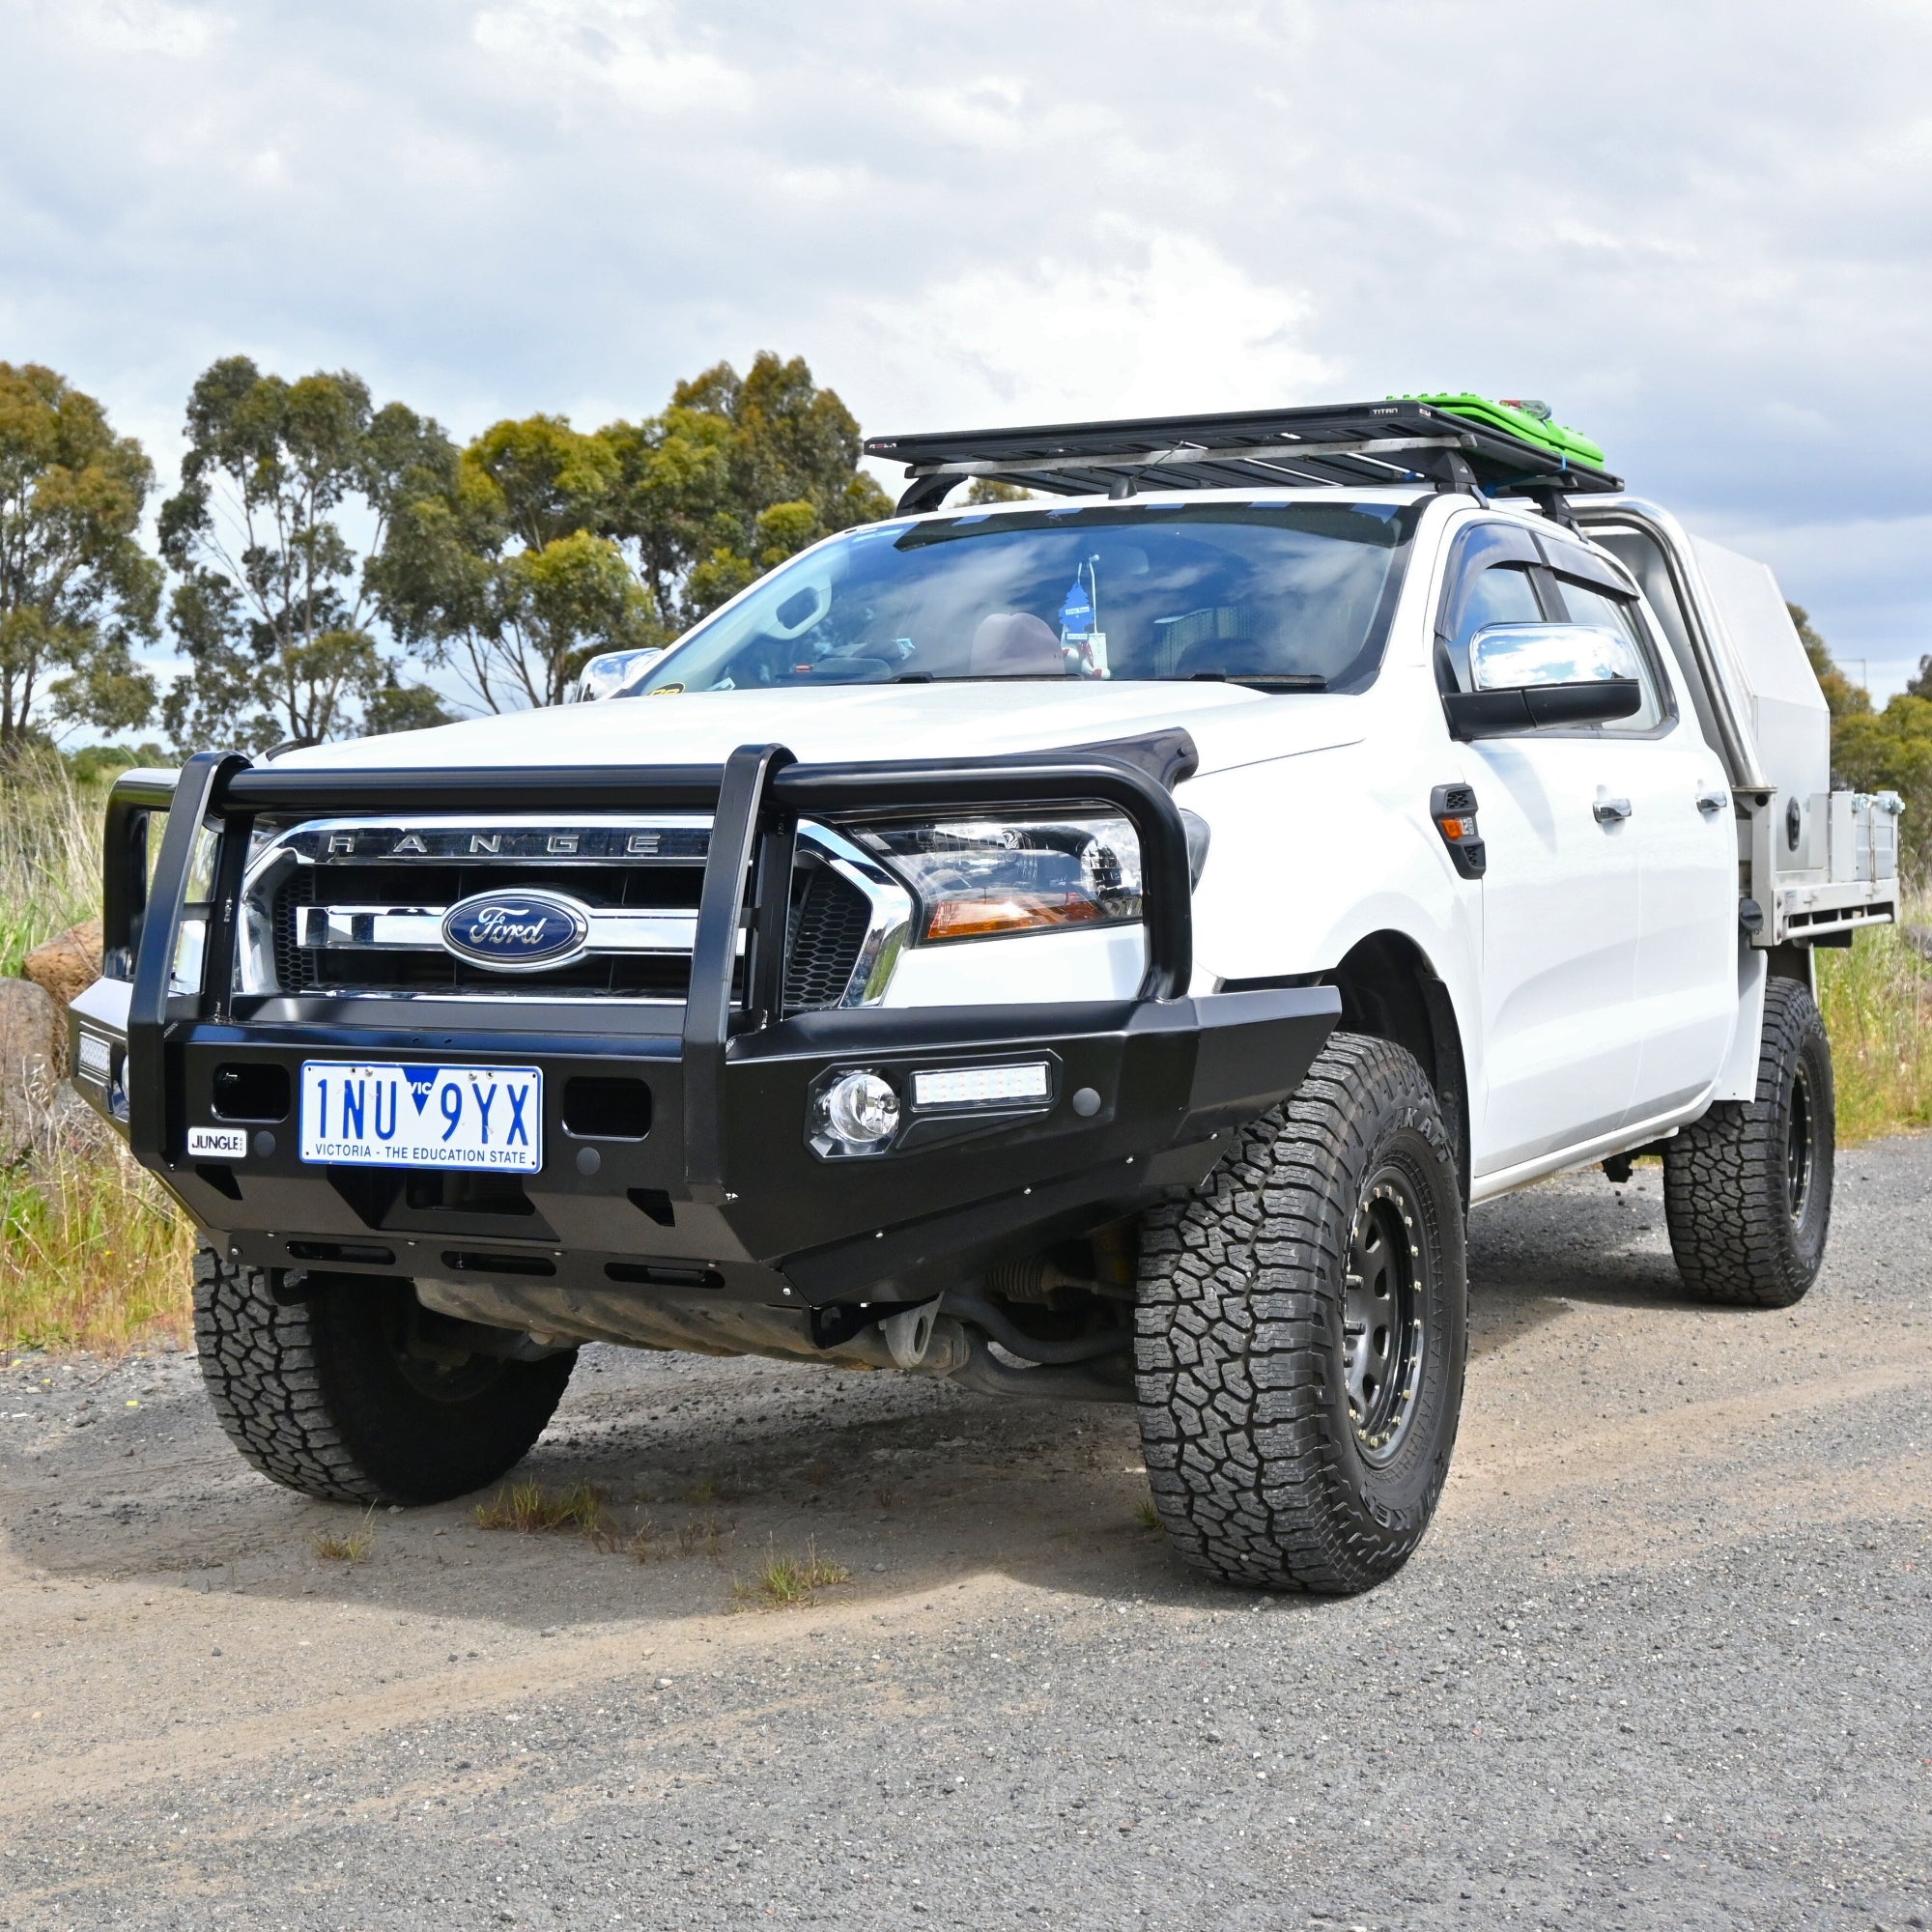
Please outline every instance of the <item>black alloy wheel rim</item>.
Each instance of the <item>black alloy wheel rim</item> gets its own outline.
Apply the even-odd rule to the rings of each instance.
[[[1807,1074],[1802,1064],[1796,1071],[1787,1112],[1785,1176],[1787,1210],[1794,1224],[1803,1222],[1808,1205],[1814,1163],[1815,1122]]]
[[[410,1297],[412,1305],[389,1310],[383,1325],[394,1366],[402,1381],[416,1394],[438,1404],[453,1405],[469,1401],[486,1392],[501,1377],[502,1360],[469,1350],[451,1340],[458,1324],[440,1320]]]
[[[1391,1167],[1377,1174],[1364,1193],[1350,1241],[1343,1296],[1345,1378],[1350,1418],[1359,1454],[1372,1465],[1384,1465],[1397,1456],[1415,1415],[1426,1338],[1425,1312],[1428,1266],[1420,1241],[1421,1208],[1406,1176]]]

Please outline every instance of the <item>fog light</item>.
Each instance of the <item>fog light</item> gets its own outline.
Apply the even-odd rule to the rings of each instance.
[[[900,1104],[896,1092],[883,1077],[869,1070],[855,1070],[837,1075],[815,1097],[810,1144],[822,1154],[862,1154],[882,1151],[899,1125]]]

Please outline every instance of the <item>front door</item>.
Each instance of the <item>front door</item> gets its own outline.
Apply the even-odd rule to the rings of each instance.
[[[1475,741],[1463,749],[1489,861],[1483,882],[1483,1079],[1472,1109],[1472,1173],[1482,1177],[1616,1129],[1632,1106],[1642,1039],[1637,991],[1640,877],[1637,844],[1616,808],[1634,781],[1634,754],[1647,747],[1605,732],[1549,732]],[[1521,525],[1474,525],[1457,542],[1438,621],[1438,671],[1445,688],[1470,689],[1469,641],[1485,625],[1542,622],[1563,617],[1543,550]]]
[[[1634,1090],[1642,1038],[1636,981],[1641,890],[1637,846],[1629,821],[1613,814],[1631,784],[1630,746],[1563,736],[1489,739],[1466,748],[1488,862],[1483,883],[1485,1091],[1471,1167],[1479,1177],[1616,1129],[1627,1116]]]

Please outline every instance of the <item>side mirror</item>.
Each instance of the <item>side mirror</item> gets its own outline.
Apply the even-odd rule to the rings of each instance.
[[[1489,625],[1478,631],[1470,642],[1471,692],[1445,694],[1443,703],[1453,737],[1467,740],[1611,722],[1635,715],[1643,705],[1643,687],[1635,649],[1625,636],[1605,627],[1540,622]]]
[[[649,647],[605,653],[594,656],[585,663],[580,675],[575,701],[594,701],[620,696],[663,652],[663,647]]]

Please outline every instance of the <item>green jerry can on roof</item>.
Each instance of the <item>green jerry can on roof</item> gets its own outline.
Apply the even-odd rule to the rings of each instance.
[[[1605,461],[1603,447],[1577,433],[1554,421],[1548,404],[1528,399],[1489,399],[1475,393],[1442,393],[1411,395],[1394,399],[1418,401],[1465,417],[1488,428],[1509,434],[1571,461],[1601,468]]]

